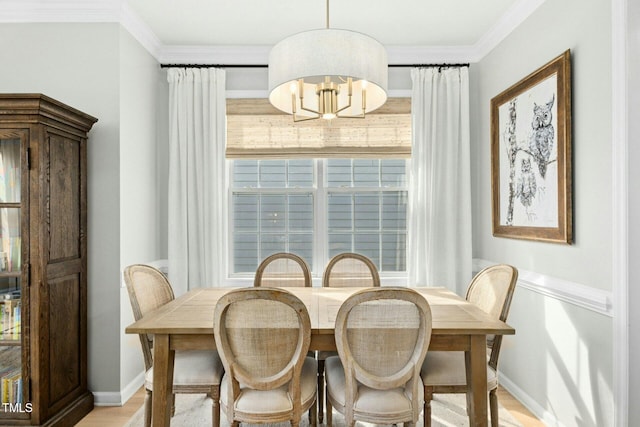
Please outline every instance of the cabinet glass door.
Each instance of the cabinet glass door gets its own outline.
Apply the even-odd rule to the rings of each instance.
[[[22,333],[23,301],[21,277],[22,269],[21,216],[22,212],[21,197],[21,142],[22,136],[18,133],[0,130],[0,388],[0,399],[2,403],[0,414],[8,415],[7,412],[20,412],[24,403],[23,368],[23,346],[24,338]]]

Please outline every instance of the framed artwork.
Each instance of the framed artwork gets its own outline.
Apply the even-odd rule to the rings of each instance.
[[[493,236],[571,244],[572,239],[571,106],[571,81],[570,50],[562,54],[498,95],[491,100],[492,217]]]

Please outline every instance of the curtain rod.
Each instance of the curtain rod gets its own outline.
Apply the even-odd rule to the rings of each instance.
[[[259,64],[160,64],[161,68],[211,68],[209,67],[218,68],[267,68],[269,65]],[[422,67],[436,67],[440,68],[453,67],[451,68],[460,67],[469,67],[469,63],[439,63],[435,64],[389,64],[388,67],[394,68],[409,67],[407,68]]]

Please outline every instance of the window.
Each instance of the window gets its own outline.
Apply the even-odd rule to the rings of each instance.
[[[304,258],[316,273],[320,274],[329,258],[341,252],[358,252],[371,258],[381,273],[406,271],[406,209],[407,187],[406,179],[407,161],[403,159],[291,159],[287,160],[232,160],[230,189],[231,195],[230,230],[233,249],[231,260],[231,273],[254,273],[261,260],[273,253],[283,251],[295,253]]]
[[[233,244],[232,273],[254,272],[261,260],[276,252],[292,252],[302,257],[311,265],[313,259],[315,171],[313,160],[236,160],[232,162],[232,186],[231,204],[232,236],[230,240]]]

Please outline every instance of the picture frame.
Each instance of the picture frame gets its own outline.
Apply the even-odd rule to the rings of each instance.
[[[571,76],[570,49],[493,98],[491,102],[491,140],[492,226],[493,236],[568,244],[573,243],[571,124]]]

